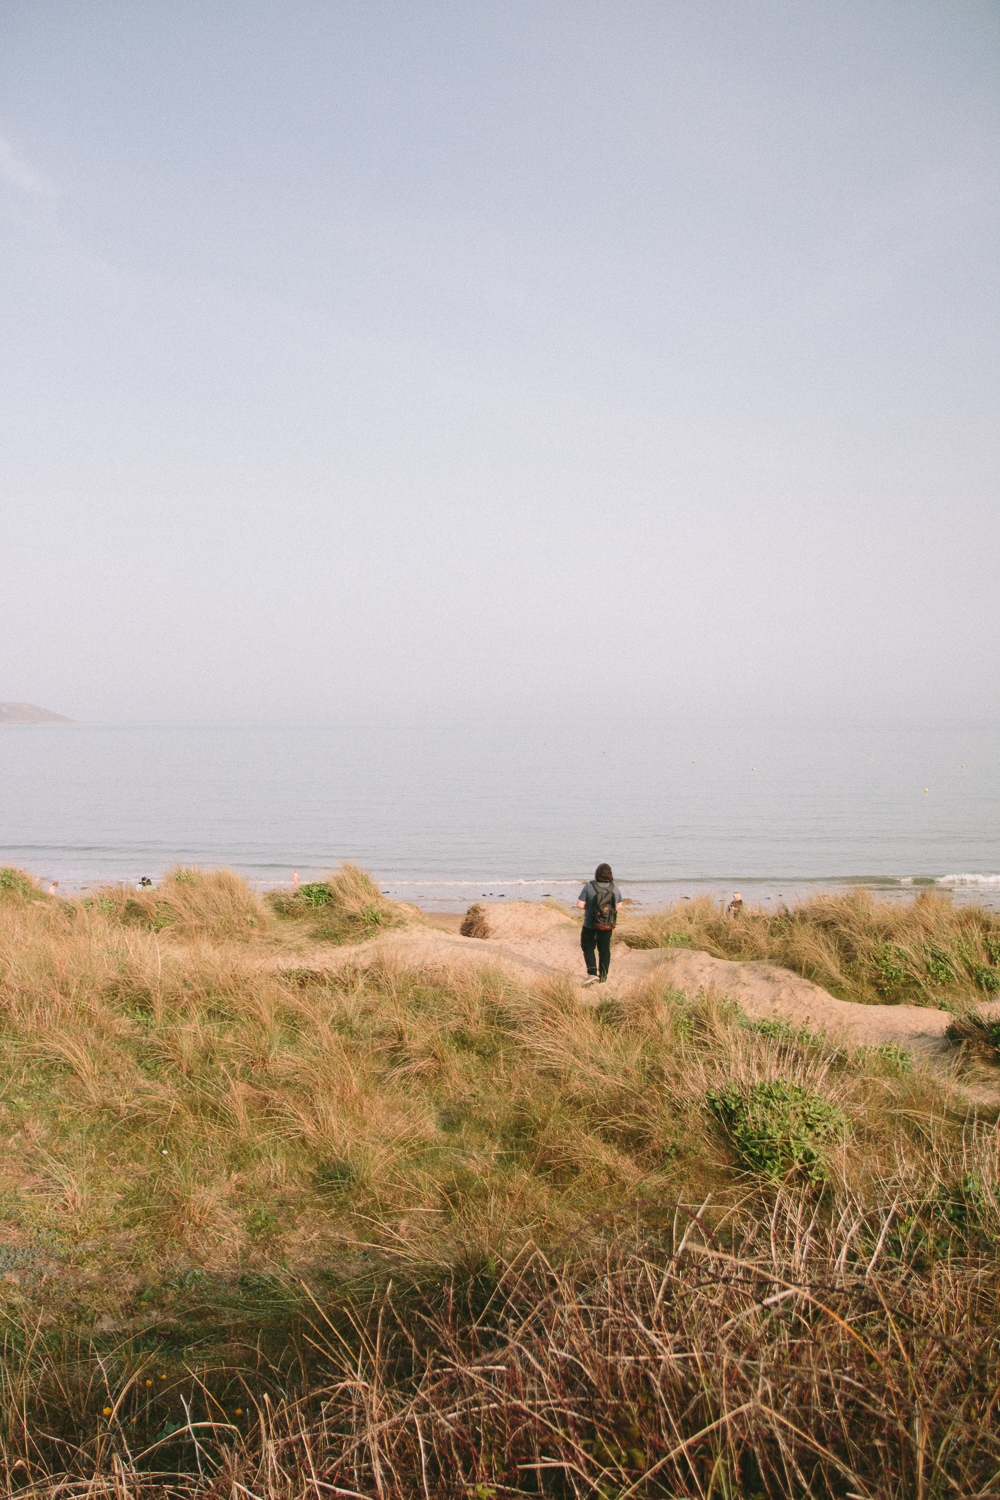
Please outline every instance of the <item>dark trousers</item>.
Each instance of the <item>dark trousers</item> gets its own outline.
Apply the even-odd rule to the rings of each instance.
[[[600,961],[600,979],[604,980],[609,972],[612,931],[585,927],[581,930],[581,945],[585,958],[588,974],[594,976],[598,974],[597,955]]]

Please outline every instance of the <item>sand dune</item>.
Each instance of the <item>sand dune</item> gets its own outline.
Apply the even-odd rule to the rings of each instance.
[[[631,950],[622,942],[615,943],[607,986],[584,987],[585,974],[577,924],[554,908],[526,902],[488,907],[489,938],[464,937],[434,924],[434,917],[384,933],[356,946],[318,950],[309,961],[318,969],[385,962],[434,970],[466,964],[498,963],[526,983],[569,976],[580,985],[583,1004],[624,992],[656,968],[677,988],[692,994],[712,989],[732,996],[751,1019],[780,1019],[811,1030],[829,1032],[861,1046],[891,1042],[916,1053],[939,1054],[945,1050],[944,1032],[953,1016],[945,1010],[907,1005],[867,1005],[841,1000],[796,973],[765,962],[732,962],[690,949]]]

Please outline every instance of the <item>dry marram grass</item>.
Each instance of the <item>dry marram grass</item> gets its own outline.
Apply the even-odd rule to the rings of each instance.
[[[751,1024],[723,994],[677,994],[653,973],[626,993],[587,1008],[568,979],[528,986],[490,965],[423,972],[390,963],[299,964],[299,955],[409,920],[360,872],[344,870],[302,899],[259,900],[235,875],[177,871],[153,893],[104,891],[88,902],[53,901],[15,872],[0,883],[0,1269],[5,1298],[0,1449],[8,1490],[40,1495],[85,1482],[90,1493],[450,1495],[544,1493],[567,1495],[970,1495],[987,1492],[996,1475],[998,1152],[997,1112],[973,1114],[958,1085],[891,1048],[849,1048],[775,1022]],[[893,917],[896,942],[963,943],[986,964],[991,925],[917,903]],[[790,942],[830,945],[831,909],[816,906],[809,921],[792,914]],[[640,942],[680,931],[672,917],[633,928]],[[883,920],[859,905],[858,929]]]
[[[948,895],[927,892],[904,904],[877,901],[868,890],[858,889],[844,895],[817,895],[799,907],[772,912],[746,907],[736,919],[727,917],[709,897],[699,897],[645,917],[630,918],[621,926],[622,939],[632,947],[689,946],[725,959],[768,960],[809,978],[839,998],[866,1003],[905,1002],[959,1008],[1000,992],[1000,918],[980,906],[954,907]]]

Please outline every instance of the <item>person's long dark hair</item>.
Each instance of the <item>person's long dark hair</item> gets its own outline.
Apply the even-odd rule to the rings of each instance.
[[[606,863],[600,863],[596,869],[594,878],[596,882],[609,883],[613,883],[614,878],[610,865]]]

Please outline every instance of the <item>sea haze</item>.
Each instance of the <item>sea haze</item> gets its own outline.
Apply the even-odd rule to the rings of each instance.
[[[231,867],[265,886],[309,878],[348,858],[364,864],[392,894],[430,907],[465,905],[470,899],[576,895],[573,887],[606,858],[629,893],[646,903],[738,885],[750,899],[795,898],[810,886],[860,881],[903,893],[915,882],[940,882],[992,904],[1000,903],[1000,731],[996,728],[743,728],[621,722],[604,728],[506,722],[488,726],[285,728],[246,727],[6,726],[0,730],[0,857],[68,890],[103,882],[158,876],[175,863]]]

